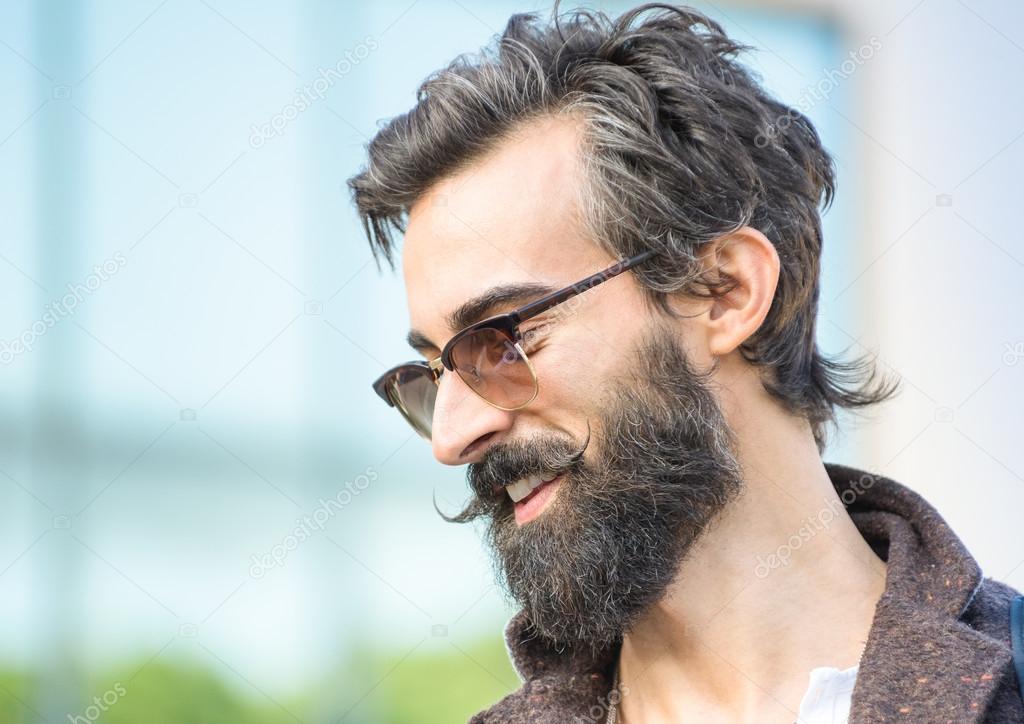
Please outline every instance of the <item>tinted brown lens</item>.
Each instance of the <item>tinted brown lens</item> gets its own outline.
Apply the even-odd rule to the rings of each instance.
[[[457,342],[451,353],[452,364],[463,381],[487,401],[501,408],[514,409],[522,406],[531,401],[536,394],[537,388],[536,379],[528,362],[516,344],[501,332],[493,329],[481,329],[466,336]]]
[[[396,374],[389,385],[389,394],[400,411],[419,434],[429,440],[431,435],[432,420],[437,388],[430,370],[402,370]]]

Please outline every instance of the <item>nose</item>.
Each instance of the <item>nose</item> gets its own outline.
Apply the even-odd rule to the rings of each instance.
[[[499,409],[489,404],[467,386],[457,373],[445,370],[438,382],[438,389],[434,407],[431,437],[433,455],[439,462],[449,465],[460,465],[478,461],[490,445],[500,440],[513,424],[515,412]]]

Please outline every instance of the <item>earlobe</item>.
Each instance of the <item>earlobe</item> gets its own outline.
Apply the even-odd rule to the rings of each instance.
[[[710,352],[715,356],[723,356],[735,350],[761,326],[771,307],[779,277],[780,263],[776,249],[763,233],[753,227],[745,226],[710,243],[706,261],[714,264],[720,276],[729,281],[728,286],[715,298],[708,315],[707,338]]]

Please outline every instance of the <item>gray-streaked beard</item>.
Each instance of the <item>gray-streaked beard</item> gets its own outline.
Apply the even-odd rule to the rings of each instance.
[[[646,338],[638,350],[638,364],[629,371],[631,382],[616,385],[605,400],[594,437],[598,445],[590,462],[582,454],[590,439],[580,444],[553,435],[495,444],[480,463],[469,466],[467,477],[476,495],[462,512],[448,520],[462,522],[485,516],[489,521],[487,532],[498,574],[510,595],[522,606],[538,634],[560,647],[600,649],[618,640],[649,607],[664,595],[685,556],[714,519],[742,489],[742,475],[733,451],[731,432],[708,384],[708,377],[693,370],[681,348],[668,332],[660,331]],[[504,490],[497,494],[492,491],[528,474],[548,471],[564,473],[556,498],[543,514],[520,527],[515,521],[513,504]]]

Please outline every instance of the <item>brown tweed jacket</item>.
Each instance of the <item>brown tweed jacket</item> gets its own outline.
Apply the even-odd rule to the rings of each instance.
[[[854,488],[847,508],[856,526],[878,555],[888,562],[885,590],[878,603],[860,666],[853,695],[849,722],[1000,723],[1024,722],[1024,709],[1012,663],[1009,627],[1009,606],[1014,590],[983,575],[978,565],[936,510],[917,494],[888,478],[873,475],[870,488]],[[520,689],[471,719],[471,724],[602,724],[607,714],[616,646],[595,656],[555,650],[536,636],[522,611],[509,622],[504,636],[514,665],[524,682]],[[840,494],[868,474],[853,468],[826,463],[831,480]],[[841,617],[841,611],[819,613]]]

